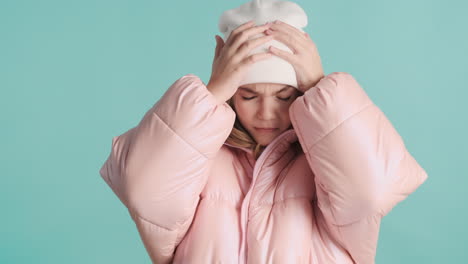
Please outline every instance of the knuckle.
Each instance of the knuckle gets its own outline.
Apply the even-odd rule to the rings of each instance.
[[[240,39],[242,39],[246,38],[247,34],[248,35],[246,31],[243,31],[238,34],[238,35]]]
[[[236,62],[240,60],[240,55],[236,53],[236,54],[232,56],[232,61],[235,61]]]

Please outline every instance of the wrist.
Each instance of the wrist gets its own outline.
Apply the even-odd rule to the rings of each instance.
[[[312,80],[307,82],[303,85],[302,86],[299,90],[304,93],[308,90],[316,86],[318,82],[325,77],[324,74],[322,74]]]
[[[218,103],[219,104],[221,105],[224,104],[225,101],[223,95],[218,92],[220,90],[215,88],[209,84],[207,85],[206,86],[207,90],[208,90]]]

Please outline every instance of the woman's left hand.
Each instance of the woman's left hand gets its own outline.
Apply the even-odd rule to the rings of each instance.
[[[298,89],[302,92],[304,92],[316,85],[324,76],[322,64],[317,48],[315,44],[306,32],[303,32],[296,28],[286,23],[279,20],[277,20],[270,26],[270,30],[265,31],[265,34],[269,35],[273,35],[275,39],[288,46],[293,52],[293,53],[270,46],[269,51],[273,54],[289,62],[295,69],[298,86]]]

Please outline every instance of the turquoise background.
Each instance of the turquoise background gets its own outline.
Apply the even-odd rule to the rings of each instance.
[[[0,2],[0,112],[2,147],[0,154],[1,188],[0,263],[151,263],[135,226],[125,208],[99,175],[99,169],[109,154],[112,137],[120,134],[137,124],[146,112],[175,80],[188,73],[197,74],[206,84],[210,77],[218,19],[222,11],[240,6],[245,1],[128,1],[118,0],[44,1],[4,0]],[[326,74],[336,71],[344,71],[352,74],[391,121],[403,138],[409,151],[427,171],[429,178],[419,189],[398,205],[382,220],[376,263],[466,263],[468,256],[467,199],[468,173],[468,120],[467,116],[468,36],[468,1],[402,1],[341,0],[333,1],[305,1],[297,1],[309,15],[309,24],[305,29],[317,44]]]

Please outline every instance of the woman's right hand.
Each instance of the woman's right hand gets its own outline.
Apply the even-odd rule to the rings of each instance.
[[[271,23],[255,26],[253,20],[241,25],[232,31],[225,44],[223,39],[216,34],[217,43],[212,67],[212,71],[210,79],[206,87],[218,100],[222,104],[234,95],[238,88],[242,80],[249,65],[263,59],[271,57],[273,54],[268,51],[255,54],[248,56],[249,52],[256,47],[273,39],[273,35],[267,35],[252,39],[248,39],[252,36],[263,32],[269,28]]]

